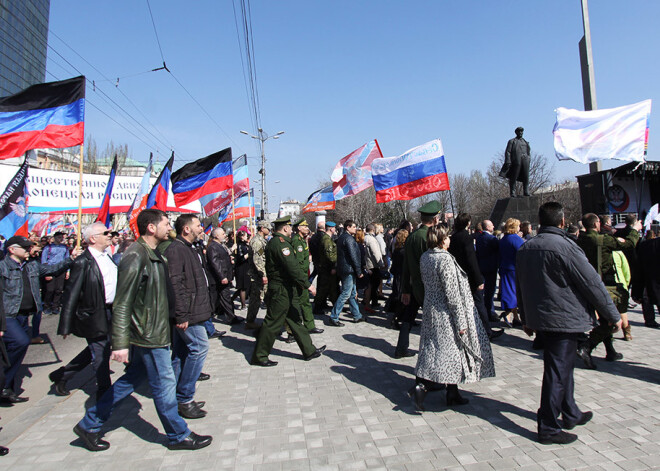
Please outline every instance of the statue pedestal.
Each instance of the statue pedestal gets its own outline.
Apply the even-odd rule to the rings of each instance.
[[[541,197],[532,195],[528,197],[508,198],[498,199],[491,213],[490,218],[497,230],[498,226],[509,218],[514,218],[520,220],[521,222],[526,220],[531,222],[534,227],[538,226],[538,211],[541,204]]]

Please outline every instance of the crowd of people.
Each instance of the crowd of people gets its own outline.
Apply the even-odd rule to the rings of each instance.
[[[404,219],[398,228],[387,229],[375,222],[360,228],[355,221],[320,221],[313,235],[305,219],[293,223],[289,217],[242,227],[234,234],[216,226],[207,237],[199,217],[187,213],[177,217],[172,229],[166,212],[145,209],[136,220],[140,236],[137,240],[95,223],[82,229],[82,248],[62,232],[46,238],[14,236],[5,242],[0,268],[0,404],[8,406],[29,400],[20,394],[20,368],[30,344],[46,342],[39,334],[40,315],[59,315],[58,335],[86,338],[87,346],[72,361],[50,373],[54,395],[69,396],[68,381],[90,364],[96,381],[96,400],[73,430],[91,452],[106,450],[111,445],[102,438],[101,429],[117,403],[132,393],[145,377],[149,382],[154,403],[172,450],[204,448],[213,437],[194,434],[184,420],[206,417],[205,402],[196,399],[196,384],[211,377],[203,371],[210,340],[227,334],[216,329],[216,324],[239,325],[257,337],[250,363],[264,368],[278,365],[269,355],[277,338],[298,345],[306,362],[322,356],[326,346],[316,347],[311,338],[325,331],[316,325],[315,315],[324,318],[327,328],[343,328],[347,319],[359,324],[376,315],[387,316],[387,326],[400,332],[392,355],[397,359],[418,356],[413,387],[407,391],[416,409],[423,412],[426,394],[445,389],[448,407],[467,404],[457,385],[496,376],[491,343],[505,332],[492,326],[501,322],[507,328],[521,328],[534,339],[533,348],[544,350],[544,375],[538,419],[538,438],[541,443],[571,443],[578,436],[565,431],[588,422],[594,414],[580,411],[573,398],[573,363],[577,354],[587,368],[597,368],[591,353],[603,342],[608,362],[623,358],[613,347],[613,332],[622,327],[625,340],[633,340],[626,313],[631,301],[642,304],[646,326],[657,328],[654,310],[660,303],[658,264],[659,239],[655,230],[647,231],[646,240],[640,242],[641,225],[634,216],[626,216],[625,227],[615,231],[608,221],[587,213],[577,225],[567,225],[559,203],[545,203],[539,210],[539,227],[535,237],[530,222],[508,219],[497,232],[489,219],[475,225],[467,212],[456,216],[451,229],[439,220],[440,204],[433,201],[419,208],[418,226]],[[410,337],[421,307],[422,312],[419,351],[410,350]],[[122,376],[111,382],[110,360],[128,364]],[[257,322],[259,310],[264,304],[267,312],[261,324]],[[502,315],[496,315],[495,300],[500,300]],[[384,296],[384,288],[392,288],[389,297]]]

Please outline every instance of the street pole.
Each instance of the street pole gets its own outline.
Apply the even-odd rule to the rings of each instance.
[[[262,132],[260,132],[261,152],[262,165],[260,170],[261,176],[261,212],[260,210],[261,219],[264,220],[266,215],[268,214],[266,190],[266,171],[265,144],[265,140],[263,139]]]
[[[579,48],[581,69],[584,107],[585,111],[597,110],[595,82],[592,47],[591,42],[590,25],[588,11],[588,0],[581,0],[584,35],[579,43]],[[596,173],[602,170],[602,163],[600,161],[589,163],[589,173]]]

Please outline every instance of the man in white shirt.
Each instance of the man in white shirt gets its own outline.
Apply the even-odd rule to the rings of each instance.
[[[111,324],[112,306],[115,297],[117,282],[117,267],[107,250],[111,243],[112,233],[103,223],[98,222],[86,227],[83,231],[83,236],[89,247],[74,261],[64,290],[61,316],[57,333],[65,337],[70,334],[87,339],[88,346],[66,365],[50,373],[49,377],[54,384],[55,394],[66,397],[70,392],[66,387],[67,381],[91,363],[96,375],[98,399],[111,385],[109,365],[110,353],[109,333]]]

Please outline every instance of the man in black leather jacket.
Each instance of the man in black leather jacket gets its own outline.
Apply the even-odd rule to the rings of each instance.
[[[226,234],[223,228],[217,227],[212,231],[206,254],[208,267],[215,281],[215,287],[217,295],[215,312],[216,316],[224,319],[227,323],[231,324],[235,323],[236,316],[233,303],[231,299],[231,284],[233,277],[233,268],[230,251],[226,244]]]
[[[110,323],[117,282],[117,266],[105,250],[111,243],[111,232],[101,221],[86,227],[83,231],[83,236],[88,245],[87,249],[75,260],[70,269],[70,275],[64,289],[61,315],[58,328],[58,334],[66,337],[71,334],[87,339],[88,346],[66,365],[50,373],[48,378],[55,383],[55,395],[67,396],[71,393],[66,387],[67,381],[91,363],[96,376],[98,400],[111,386],[109,363],[110,355]]]

